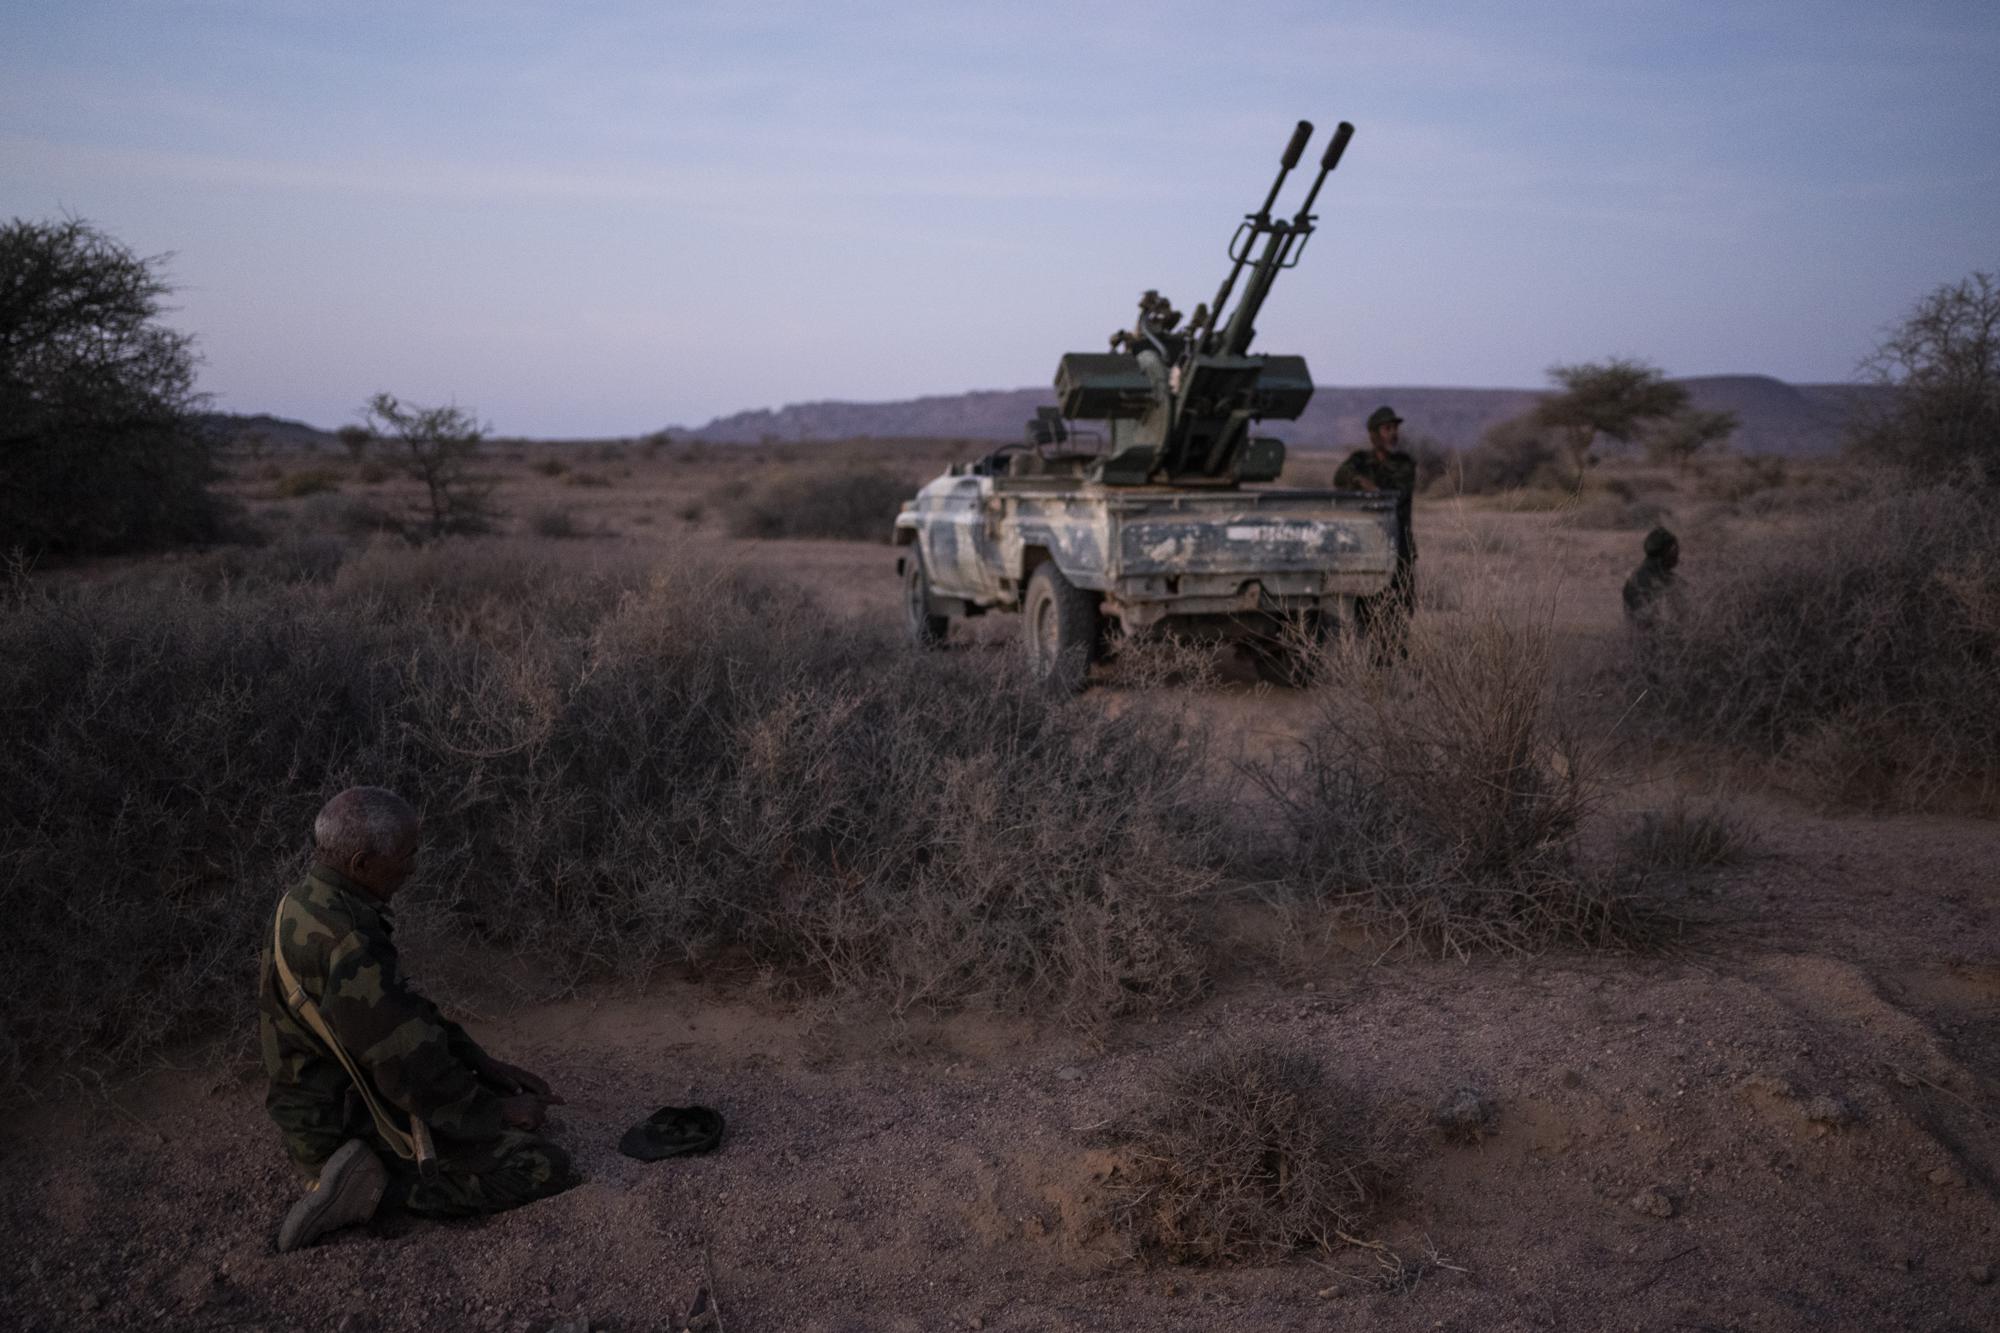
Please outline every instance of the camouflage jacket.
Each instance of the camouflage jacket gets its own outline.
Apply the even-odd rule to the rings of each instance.
[[[279,899],[276,910],[287,965],[351,1057],[365,1071],[384,1103],[422,1118],[439,1137],[475,1142],[496,1139],[503,1131],[498,1095],[479,1080],[476,1069],[484,1054],[464,1031],[408,986],[399,974],[390,916],[381,903],[336,871],[316,865],[304,881]],[[259,975],[260,1045],[270,1084],[265,1106],[284,1136],[288,1153],[303,1167],[314,1169],[348,1137],[368,1136],[371,1120],[345,1069],[282,1000],[270,954],[273,931],[266,930]]]
[[[1641,624],[1650,624],[1658,615],[1661,601],[1672,592],[1675,576],[1673,568],[1648,557],[1626,581],[1622,591],[1625,613],[1631,621]]]
[[[1394,493],[1398,496],[1397,515],[1399,534],[1398,558],[1403,561],[1415,560],[1417,552],[1412,523],[1412,500],[1417,481],[1417,466],[1411,455],[1399,450],[1391,451],[1386,458],[1378,459],[1371,447],[1353,451],[1340,466],[1334,477],[1334,486],[1339,489],[1361,489],[1361,482],[1368,482],[1381,491]]]

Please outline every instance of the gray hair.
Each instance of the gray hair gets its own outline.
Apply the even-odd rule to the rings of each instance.
[[[389,789],[373,786],[358,786],[342,791],[327,802],[315,819],[313,832],[316,850],[321,858],[338,865],[347,865],[355,855],[386,856],[394,853],[421,825],[420,815],[405,801]]]

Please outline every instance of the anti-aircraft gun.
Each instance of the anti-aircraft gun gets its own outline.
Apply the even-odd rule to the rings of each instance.
[[[1215,296],[1186,319],[1157,290],[1144,293],[1134,326],[1113,334],[1109,352],[1065,354],[1055,377],[1060,407],[1043,407],[1027,425],[1025,439],[935,478],[901,509],[895,528],[909,633],[922,647],[942,644],[954,617],[1022,610],[1029,658],[1040,677],[1063,689],[1079,688],[1116,627],[1129,636],[1170,624],[1180,633],[1241,641],[1261,674],[1295,683],[1313,660],[1310,639],[1352,621],[1356,600],[1384,592],[1395,569],[1396,499],[1379,493],[1272,488],[1284,464],[1283,442],[1254,434],[1256,422],[1299,418],[1314,389],[1303,357],[1252,353],[1256,321],[1278,273],[1297,264],[1315,228],[1314,203],[1354,132],[1344,121],[1333,134],[1302,204],[1290,218],[1272,215],[1281,190],[1306,150],[1313,127],[1299,122],[1262,207],[1242,220],[1228,249],[1231,267]],[[1104,423],[1097,449],[1082,450],[1075,422]]]
[[[1110,353],[1066,353],[1054,378],[1064,419],[1109,422],[1110,452],[1092,472],[1104,484],[1226,485],[1276,479],[1283,462],[1283,443],[1251,434],[1252,423],[1263,419],[1292,420],[1303,414],[1314,388],[1302,356],[1250,354],[1257,318],[1279,272],[1297,265],[1315,228],[1314,203],[1353,135],[1353,125],[1341,121],[1320,159],[1319,170],[1298,211],[1288,219],[1271,213],[1287,178],[1300,161],[1313,132],[1311,122],[1299,121],[1282,157],[1281,167],[1261,207],[1241,221],[1228,249],[1232,265],[1211,303],[1198,305],[1184,329],[1170,302],[1155,291],[1145,292],[1134,327],[1112,334]],[[1230,298],[1247,271],[1243,292],[1224,320]]]

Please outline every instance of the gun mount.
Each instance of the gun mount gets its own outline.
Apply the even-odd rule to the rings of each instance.
[[[1355,130],[1341,121],[1320,160],[1319,172],[1294,216],[1272,217],[1279,193],[1313,135],[1312,123],[1300,120],[1281,158],[1281,166],[1262,206],[1239,224],[1227,250],[1233,265],[1211,302],[1198,306],[1184,328],[1170,301],[1151,289],[1142,296],[1136,324],[1112,335],[1110,352],[1065,354],[1054,377],[1063,419],[1108,421],[1111,451],[1092,468],[1093,479],[1113,486],[1153,483],[1219,486],[1276,479],[1284,459],[1283,442],[1251,433],[1260,420],[1296,420],[1314,392],[1309,370],[1300,356],[1252,354],[1255,323],[1278,273],[1297,265],[1315,228],[1314,204],[1327,176],[1334,170]],[[1244,280],[1242,295],[1223,319],[1239,280]]]

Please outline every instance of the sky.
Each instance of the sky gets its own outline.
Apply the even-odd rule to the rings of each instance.
[[[1304,354],[1320,384],[1536,386],[1551,364],[1634,355],[1677,375],[1760,373],[1794,381],[1841,381],[1924,292],[2000,262],[2000,3],[1617,0],[1349,4],[1334,0],[616,3],[0,0],[0,219],[83,217],[164,266],[176,290],[167,322],[195,335],[216,407],[342,425],[376,392],[470,408],[502,435],[625,436],[791,401],[880,399],[1048,384],[1062,351],[1101,350],[1150,286],[1189,309],[1215,291],[1233,226],[1261,201],[1293,124],[1351,122],[1356,138],[1318,200],[1319,232],[1263,308],[1256,350]],[[1278,207],[1296,209],[1301,171]]]

